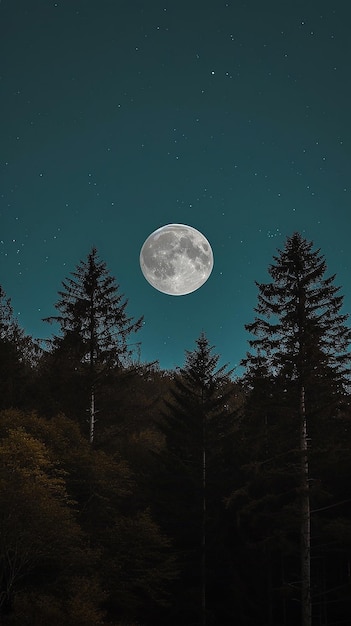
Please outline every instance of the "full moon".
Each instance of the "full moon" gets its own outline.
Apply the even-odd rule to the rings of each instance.
[[[213,253],[209,243],[202,233],[190,226],[182,224],[168,224],[154,231],[146,240],[141,249],[140,256],[140,267],[145,278],[154,288],[166,294],[176,296],[189,294],[201,287],[207,280],[211,273],[213,266]]]

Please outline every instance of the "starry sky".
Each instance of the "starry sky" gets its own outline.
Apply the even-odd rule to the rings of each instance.
[[[142,361],[159,360],[161,368],[173,368],[184,363],[184,349],[191,349],[202,330],[222,360],[234,368],[249,348],[244,324],[252,321],[257,300],[256,282],[268,281],[267,269],[277,251],[294,231],[299,231],[325,254],[329,274],[337,273],[335,284],[342,286],[346,312],[351,312],[350,179],[351,45],[350,41],[351,7],[349,0],[143,0],[1,0],[0,7],[1,140],[0,145],[0,281],[24,330],[37,338],[51,337],[52,328],[41,319],[52,314],[61,282],[95,246],[128,300],[128,313],[135,318],[145,315],[144,328],[130,340],[141,342]],[[175,222],[188,224],[201,231],[211,243],[215,264],[210,279],[195,293],[176,297],[163,294],[148,285],[139,268],[139,251],[147,236],[161,225]]]

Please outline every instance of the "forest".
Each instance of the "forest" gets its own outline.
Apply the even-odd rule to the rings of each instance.
[[[251,335],[240,378],[222,360],[204,331],[194,341],[193,350],[185,350],[184,364],[173,370],[162,370],[157,362],[144,364],[132,348],[143,320],[128,316],[128,301],[95,248],[63,280],[55,305],[56,315],[47,319],[49,340],[42,342],[24,332],[14,314],[10,295],[0,286],[0,623],[6,626],[213,626],[339,626],[351,623],[351,332],[336,275],[329,275],[324,254],[297,231],[288,237],[268,268],[270,282],[257,284],[257,304],[246,327]]]

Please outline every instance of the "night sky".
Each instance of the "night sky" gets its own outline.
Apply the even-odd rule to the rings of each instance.
[[[95,246],[128,300],[128,313],[135,318],[145,315],[145,326],[131,341],[142,341],[141,360],[158,360],[162,368],[184,364],[184,349],[191,349],[203,329],[224,363],[236,366],[248,348],[244,324],[252,321],[258,294],[254,281],[265,282],[272,257],[294,231],[299,231],[325,254],[329,274],[337,273],[335,284],[342,286],[346,312],[351,312],[350,178],[351,44],[351,0],[231,0],[57,0],[2,0],[0,7],[1,82],[0,281],[24,330],[38,339],[51,336],[52,328],[40,320],[55,313],[54,306],[62,281]],[[215,265],[210,278],[198,291],[186,296],[167,296],[149,286],[139,268],[139,251],[146,237],[158,227],[172,222],[188,224],[201,231],[212,244]]]

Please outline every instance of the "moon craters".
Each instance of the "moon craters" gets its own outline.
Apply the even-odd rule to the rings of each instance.
[[[202,234],[191,226],[180,224],[169,224],[157,230],[148,237],[142,247],[140,255],[140,263],[141,269],[147,281],[158,290],[170,295],[184,295],[196,290],[208,279],[213,267],[213,254],[210,244]]]

